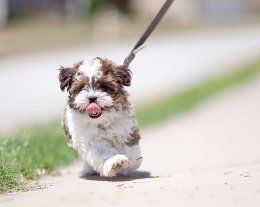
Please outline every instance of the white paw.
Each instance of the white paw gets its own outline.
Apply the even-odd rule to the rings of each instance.
[[[105,177],[113,177],[117,175],[120,171],[127,167],[129,163],[128,158],[124,155],[118,155],[114,156],[105,161],[102,171],[102,173],[101,175]]]

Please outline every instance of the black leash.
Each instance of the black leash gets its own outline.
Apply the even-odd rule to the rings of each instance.
[[[137,52],[142,48],[145,42],[154,30],[160,21],[173,2],[175,0],[166,0],[166,1],[160,10],[154,18],[143,34],[138,41],[130,53],[124,61],[123,66],[124,67],[128,67],[132,61],[135,57]]]

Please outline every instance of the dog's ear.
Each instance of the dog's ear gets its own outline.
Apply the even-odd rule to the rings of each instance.
[[[126,86],[130,86],[131,84],[132,73],[131,73],[130,69],[123,66],[117,66],[114,72],[114,75],[116,79],[121,85]]]
[[[59,70],[59,78],[60,84],[60,88],[63,92],[66,88],[67,90],[69,89],[71,85],[73,80],[73,76],[75,75],[76,71],[74,67],[70,68],[65,68],[61,66]]]
[[[119,66],[115,63],[107,59],[98,58],[100,59],[102,63],[102,67],[105,74],[111,74],[117,82],[124,86],[130,86],[131,84],[131,72],[128,67],[123,66]]]

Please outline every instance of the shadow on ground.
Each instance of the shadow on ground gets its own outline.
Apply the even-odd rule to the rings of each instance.
[[[86,180],[102,181],[119,182],[125,181],[129,181],[141,179],[153,178],[157,178],[160,176],[152,176],[150,172],[146,171],[134,171],[132,172],[126,176],[124,175],[120,175],[116,177],[109,178],[101,177],[98,175],[90,176],[82,178]]]

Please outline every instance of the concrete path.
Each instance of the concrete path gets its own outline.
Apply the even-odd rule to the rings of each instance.
[[[176,206],[181,207],[186,206],[215,207],[260,207],[260,132],[259,128],[260,118],[260,77],[249,84],[226,93],[213,100],[202,105],[196,109],[149,131],[143,132],[142,146],[144,162],[140,170],[128,178],[106,180],[93,177],[86,180],[78,178],[80,168],[79,164],[62,170],[62,176],[46,178],[40,182],[46,185],[46,189],[22,193],[16,193],[0,198],[0,207],[11,207],[24,206],[28,207],[43,206],[54,207],[113,206]]]
[[[192,31],[182,33],[170,34],[163,36],[154,35],[148,42],[148,48],[138,55],[132,66],[133,74],[133,84],[130,90],[134,101],[138,103],[158,97],[172,89],[176,90],[187,86],[195,82],[213,75],[227,71],[235,65],[239,67],[252,59],[260,56],[260,25],[250,25],[245,27],[233,28]],[[10,59],[5,59],[0,61],[0,92],[1,96],[0,119],[0,133],[7,132],[18,126],[27,125],[33,122],[44,120],[60,115],[65,102],[65,98],[59,90],[59,86],[57,76],[57,68],[61,65],[71,65],[76,61],[80,60],[89,55],[108,57],[118,62],[122,62],[123,58],[127,55],[135,40],[125,43],[96,44],[77,48],[70,48],[66,51],[55,51],[42,54],[34,54],[29,56],[17,57]]]

